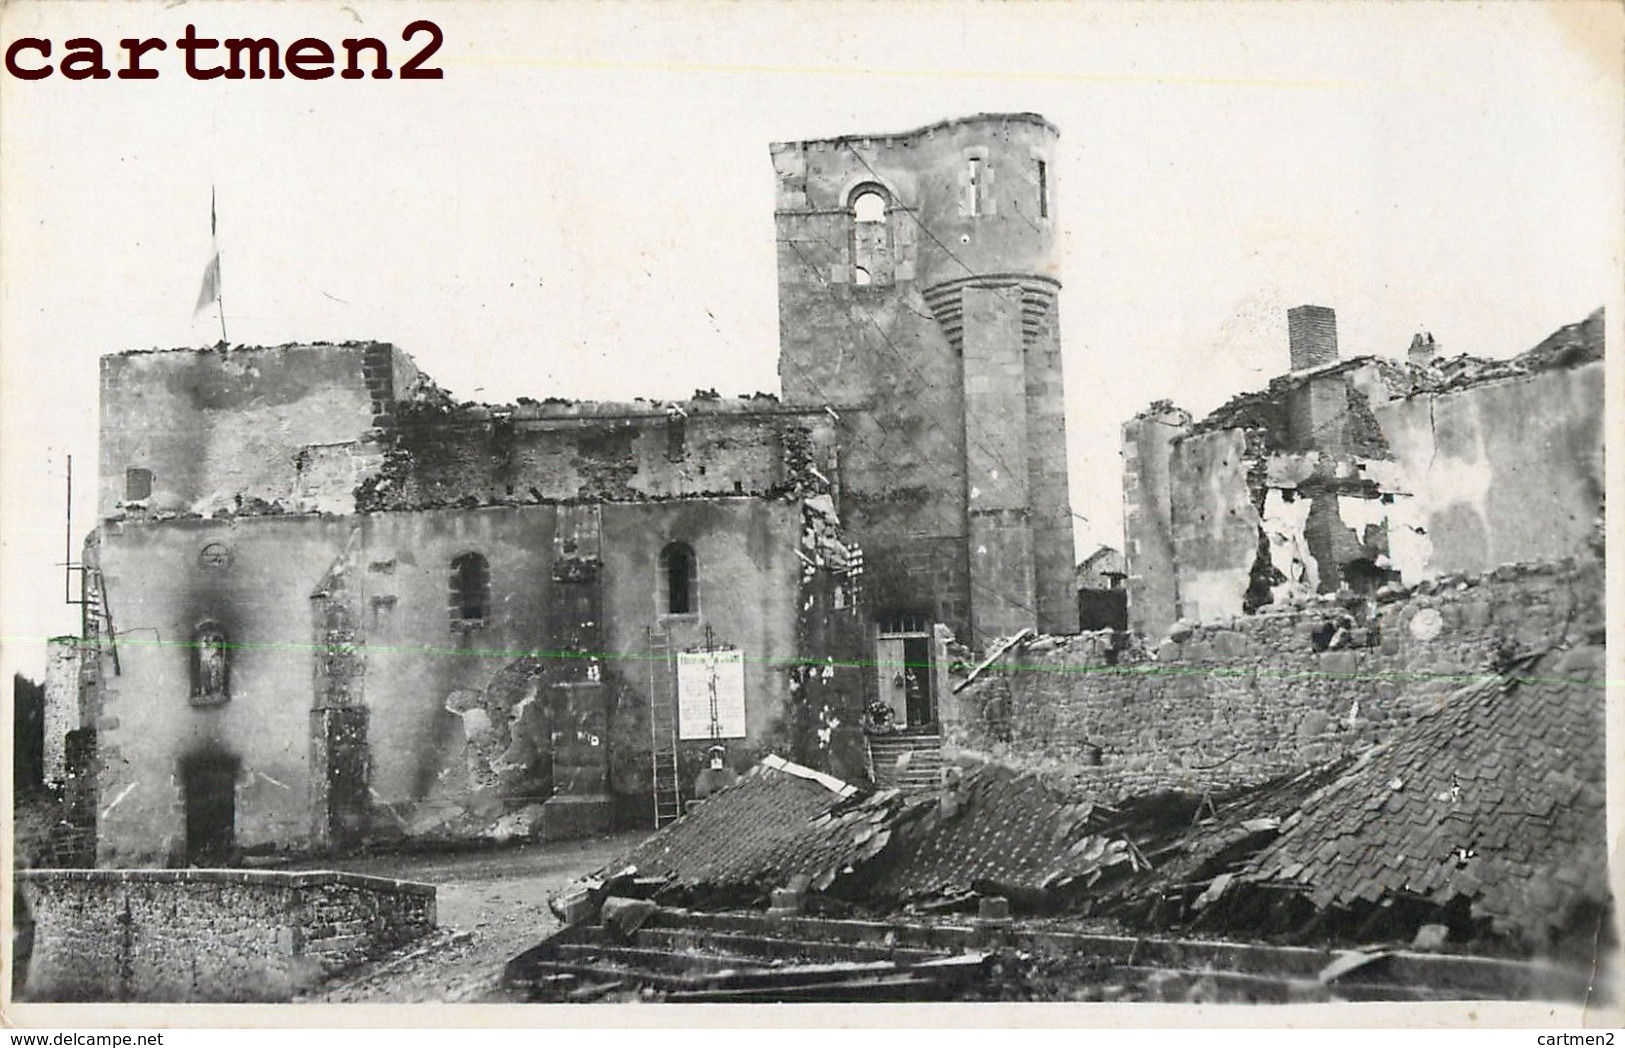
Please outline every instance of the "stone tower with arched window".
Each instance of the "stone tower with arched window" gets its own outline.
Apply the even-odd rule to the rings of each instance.
[[[1054,159],[1058,130],[1036,114],[996,114],[951,120],[901,134],[856,136],[775,145],[782,387],[787,400],[832,403],[841,417],[841,516],[866,551],[867,590],[877,616],[926,616],[981,644],[1028,626],[1048,633],[1076,630],[1076,616],[1057,301]]]

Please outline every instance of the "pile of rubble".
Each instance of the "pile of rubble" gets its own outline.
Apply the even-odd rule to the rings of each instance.
[[[1119,935],[1219,934],[1231,939],[1337,948],[1374,942],[1468,956],[1587,963],[1610,932],[1611,901],[1606,882],[1602,679],[1603,648],[1589,645],[1529,657],[1502,668],[1501,677],[1467,687],[1390,743],[1261,784],[1220,794],[1161,793],[1105,803],[1058,789],[1042,776],[987,763],[950,764],[935,792],[865,791],[774,757],[554,903],[563,921],[578,928],[590,923],[608,897],[637,896],[649,915],[679,907],[738,913],[768,907],[768,917],[952,921],[954,914],[976,914],[979,926],[1067,928]]]

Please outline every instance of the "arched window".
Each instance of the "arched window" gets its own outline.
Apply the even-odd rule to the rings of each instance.
[[[191,697],[195,705],[208,705],[225,702],[229,697],[229,643],[225,632],[217,623],[206,621],[198,625],[194,631],[190,648]]]
[[[884,223],[886,219],[887,198],[879,189],[868,188],[861,191],[852,201],[852,212],[855,221],[866,223]]]
[[[490,586],[488,562],[484,556],[476,552],[464,552],[451,561],[449,613],[454,627],[483,625],[490,612]]]
[[[851,239],[850,248],[853,284],[858,286],[890,285],[893,278],[893,240],[888,218],[891,199],[880,185],[868,184],[857,188],[850,197],[848,206],[851,223]]]
[[[693,549],[687,543],[673,542],[665,547],[660,556],[661,591],[660,596],[662,614],[695,614],[698,610],[697,575],[697,563]]]

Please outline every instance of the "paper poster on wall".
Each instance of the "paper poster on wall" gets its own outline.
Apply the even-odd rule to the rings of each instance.
[[[677,654],[678,676],[679,737],[685,741],[714,738],[741,738],[746,736],[743,660],[742,652],[736,648],[703,652],[681,652]]]

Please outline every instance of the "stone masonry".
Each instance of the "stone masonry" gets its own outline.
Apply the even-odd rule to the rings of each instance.
[[[1110,631],[1040,641],[1034,648],[1004,658],[1001,671],[983,676],[959,697],[962,721],[955,742],[1024,766],[1056,773],[1093,792],[1120,796],[1162,789],[1206,789],[1251,784],[1377,743],[1519,654],[1599,637],[1603,626],[1603,569],[1590,558],[1545,564],[1504,566],[1483,575],[1449,576],[1421,584],[1407,597],[1347,614],[1345,606],[1329,600],[1177,630],[1157,649],[1113,653]],[[1341,623],[1347,648],[1328,646]]]
[[[15,875],[36,924],[25,997],[41,1001],[284,1002],[300,989],[433,931],[436,923],[436,891],[434,886],[347,873],[214,870],[27,870]]]

